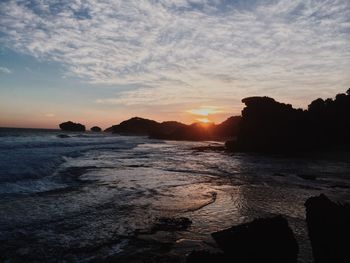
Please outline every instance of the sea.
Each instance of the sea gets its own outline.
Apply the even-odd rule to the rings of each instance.
[[[223,142],[190,142],[155,140],[144,137],[130,137],[101,133],[74,133],[51,130],[0,128],[0,262],[184,262],[185,256],[193,250],[215,249],[215,244],[211,237],[211,233],[261,217],[284,215],[299,242],[299,262],[312,262],[312,252],[307,233],[304,204],[307,198],[323,193],[336,202],[350,202],[350,156],[343,154],[325,154],[296,156],[290,155],[273,155],[233,153],[211,149],[205,146],[221,146]],[[155,229],[160,218],[184,218],[191,220],[192,224],[186,229]]]

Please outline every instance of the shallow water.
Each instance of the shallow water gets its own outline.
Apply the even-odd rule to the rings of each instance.
[[[337,160],[241,154],[232,155],[223,152],[199,151],[193,148],[210,143],[176,142],[158,141],[140,137],[125,137],[86,133],[87,134],[71,133],[68,138],[56,137],[60,132],[46,131],[0,130],[0,259],[7,262],[30,261],[58,262],[64,260],[74,262],[117,261],[135,261],[146,256],[150,258],[165,255],[181,258],[194,249],[211,247],[213,243],[209,233],[263,216],[282,214],[287,218],[299,242],[300,250],[299,262],[311,262],[311,251],[305,227],[304,201],[309,197],[323,193],[338,201],[350,201],[350,164],[345,160]],[[185,231],[151,231],[158,217],[186,217],[192,220],[192,225]],[[297,175],[316,175],[316,180],[306,180]]]

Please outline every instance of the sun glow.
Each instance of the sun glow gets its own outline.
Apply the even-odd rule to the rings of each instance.
[[[212,122],[207,118],[200,118],[196,119],[196,120],[203,124],[208,124]]]
[[[211,114],[216,114],[222,112],[216,108],[218,107],[209,106],[211,107],[204,107],[204,106],[196,109],[194,109],[188,110],[187,112],[195,115],[206,116],[210,115]]]

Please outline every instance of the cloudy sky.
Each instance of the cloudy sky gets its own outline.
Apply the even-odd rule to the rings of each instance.
[[[140,116],[161,120],[176,120],[191,123],[205,111],[211,120],[218,122],[231,115],[240,114],[242,107],[241,98],[255,95],[266,95],[304,109],[312,99],[319,97],[333,97],[336,93],[345,92],[350,86],[350,1],[346,0],[236,0],[25,0],[0,0],[0,126],[41,127],[57,127],[58,122],[69,120],[82,122],[88,126],[96,124],[105,127],[133,116]]]

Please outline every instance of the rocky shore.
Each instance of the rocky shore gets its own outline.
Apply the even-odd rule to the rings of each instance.
[[[296,263],[299,251],[298,244],[290,227],[287,220],[282,215],[269,218],[262,218],[256,219],[251,222],[229,228],[212,234],[217,246],[221,250],[215,251],[206,250],[194,251],[189,254],[186,260],[187,263],[232,262],[241,262],[248,263],[252,262],[287,263]],[[314,257],[314,263],[331,263],[336,262],[341,263],[350,262],[350,254],[347,247],[350,243],[350,205],[337,204],[322,194],[319,196],[310,198],[305,202],[306,212],[306,220]]]

